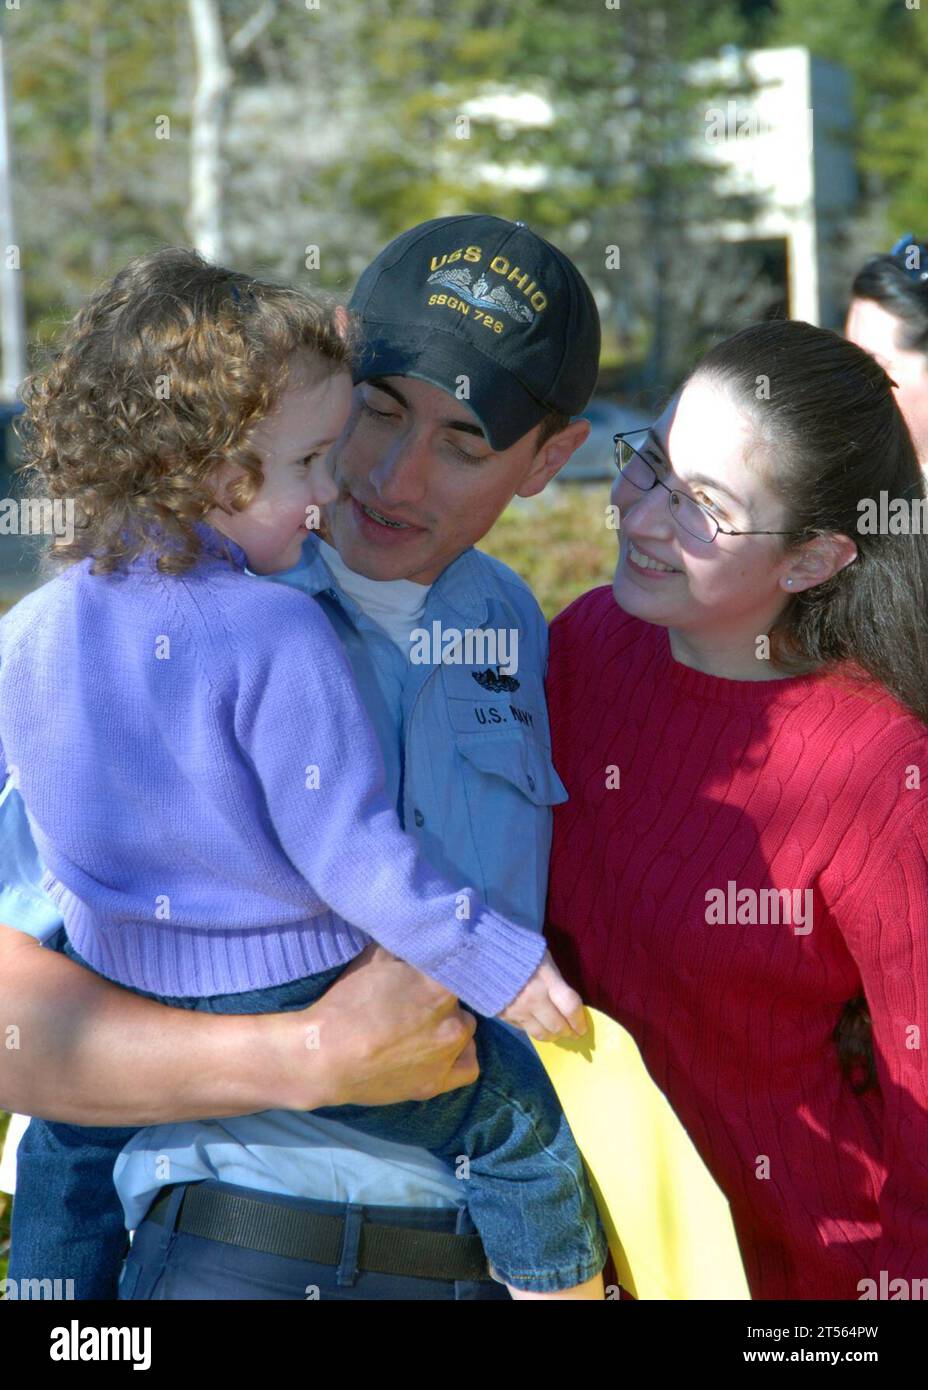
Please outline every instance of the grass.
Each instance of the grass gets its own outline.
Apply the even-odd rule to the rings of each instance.
[[[611,581],[615,566],[617,542],[616,532],[605,527],[605,509],[609,502],[608,486],[604,484],[572,484],[552,489],[533,499],[515,499],[478,547],[504,561],[529,583],[549,621],[580,594]]]
[[[554,489],[533,499],[515,499],[481,543],[479,548],[507,563],[529,583],[549,620],[582,593],[611,580],[616,554],[616,534],[606,528],[604,519],[608,496],[607,485],[571,485]],[[0,1192],[0,1279],[6,1276],[9,1235],[10,1197]],[[0,1140],[5,1134],[8,1117],[0,1111]],[[10,606],[0,601],[0,613]]]

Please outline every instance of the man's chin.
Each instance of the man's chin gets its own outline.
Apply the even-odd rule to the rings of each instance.
[[[378,552],[376,548],[354,538],[346,539],[343,544],[339,543],[337,535],[330,543],[337,549],[341,559],[355,573],[373,580],[383,581],[407,578],[413,565],[412,556],[384,555]],[[414,567],[418,570],[420,566],[417,560]]]
[[[356,573],[374,580],[390,580],[407,578],[410,570],[421,571],[428,563],[428,554],[423,554],[422,541],[428,540],[428,533],[421,531],[396,547],[379,545],[366,537],[356,524],[353,501],[349,499],[339,506],[334,517],[330,514],[330,532],[326,539],[338,552],[344,563]]]

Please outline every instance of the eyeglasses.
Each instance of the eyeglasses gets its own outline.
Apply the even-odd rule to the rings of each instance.
[[[727,535],[789,535],[789,531],[741,530],[723,528],[709,510],[686,493],[669,487],[658,477],[654,468],[628,441],[629,435],[636,436],[640,445],[647,441],[650,430],[640,430],[619,433],[614,436],[615,462],[621,476],[641,491],[650,491],[656,483],[668,491],[668,504],[673,518],[688,534],[705,543],[712,543],[720,533]]]
[[[928,246],[915,240],[914,233],[907,233],[899,238],[888,254],[907,275],[911,279],[919,284],[925,284],[928,280]],[[909,254],[913,249],[916,253],[916,265],[907,264]]]

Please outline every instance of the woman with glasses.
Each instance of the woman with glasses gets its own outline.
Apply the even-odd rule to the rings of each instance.
[[[556,810],[546,929],[558,964],[585,1000],[626,1026],[730,1203],[753,1297],[765,1300],[883,1297],[928,1276],[928,800],[928,550],[921,534],[874,529],[868,499],[924,503],[925,491],[912,443],[886,373],[872,357],[837,335],[796,321],[747,328],[709,352],[649,431],[616,437],[618,473],[611,497],[619,544],[614,582],[579,598],[552,623],[548,684],[555,762],[570,799]]]
[[[871,258],[854,279],[845,332],[847,337],[875,357],[896,384],[898,404],[907,422],[923,469],[928,470],[928,246],[908,234],[899,239],[888,254]]]

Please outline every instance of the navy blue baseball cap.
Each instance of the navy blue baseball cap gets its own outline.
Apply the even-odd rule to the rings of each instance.
[[[464,401],[476,415],[494,451],[506,450],[554,410],[572,416],[585,409],[597,380],[601,338],[598,312],[590,288],[567,255],[521,223],[481,214],[434,218],[401,234],[382,251],[360,277],[348,307],[361,320],[362,342],[353,373],[355,383],[376,376],[408,376],[428,381]]]

